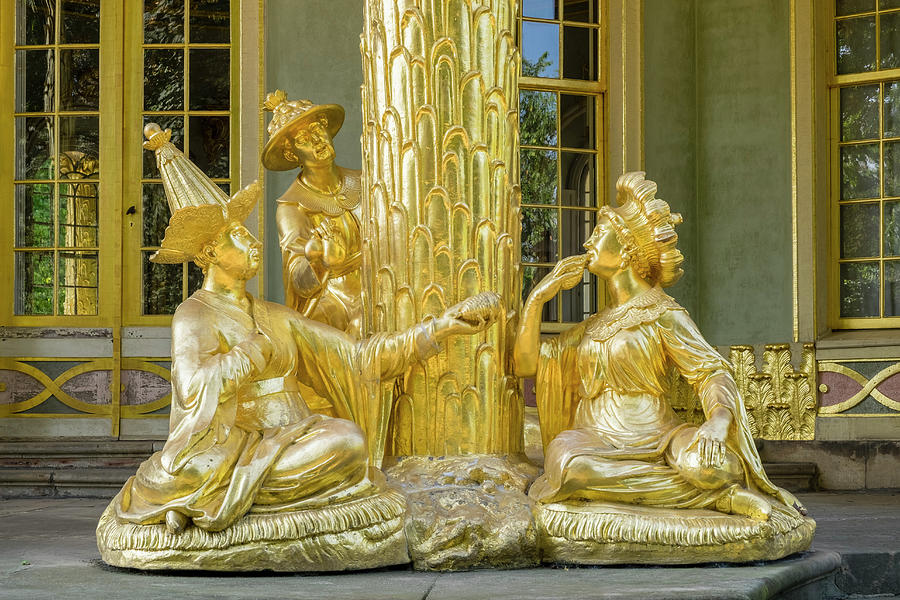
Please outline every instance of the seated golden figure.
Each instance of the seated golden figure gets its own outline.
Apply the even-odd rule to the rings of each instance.
[[[354,422],[311,413],[298,390],[301,382],[354,415],[365,408],[367,383],[395,378],[412,363],[439,352],[439,342],[451,334],[474,333],[488,324],[493,316],[476,298],[448,310],[443,316],[403,332],[358,341],[343,332],[311,320],[286,307],[251,297],[245,283],[258,272],[261,245],[241,223],[257,202],[260,186],[253,184],[229,199],[169,142],[169,134],[151,123],[146,130],[148,147],[155,150],[173,215],[160,251],[151,260],[174,263],[193,260],[204,270],[204,285],[177,308],[172,323],[172,399],[169,436],[162,450],[145,461],[111,504],[97,531],[103,559],[115,565],[148,568],[323,570],[372,567],[407,562],[402,523],[404,503],[399,493],[386,487],[383,475],[371,466],[364,432]]]
[[[590,556],[588,539],[583,554],[567,554],[563,544],[550,551],[552,558],[580,562],[654,562],[686,562],[772,558],[807,547],[815,525],[791,493],[774,486],[764,472],[749,429],[747,415],[727,362],[706,342],[685,310],[661,289],[679,280],[683,258],[676,246],[675,226],[682,221],[663,200],[655,198],[656,184],[637,171],[623,175],[617,182],[618,208],[602,207],[595,230],[585,244],[586,254],[563,259],[531,292],[524,307],[513,355],[518,376],[536,376],[537,401],[545,453],[545,472],[532,486],[528,494],[542,505],[569,504],[558,511],[582,512],[574,521],[590,522],[590,503],[640,506],[627,512],[635,525],[631,537],[597,533],[599,545],[618,540],[631,549],[618,556]],[[540,343],[541,306],[561,291],[582,283],[586,270],[606,281],[611,306],[553,339]],[[737,529],[715,514],[742,515],[750,550],[734,546],[724,555],[700,552],[673,558],[656,551],[668,543],[672,545],[737,542],[743,539],[704,537],[700,523],[720,523],[718,531],[727,537]],[[699,428],[682,422],[669,403],[669,375],[673,369],[694,388],[707,420]],[[641,519],[652,521],[661,535],[640,537]],[[550,537],[565,537],[564,517],[558,512],[551,518],[557,530]],[[792,531],[790,542],[771,541],[787,531]],[[777,523],[760,526],[778,512]]]

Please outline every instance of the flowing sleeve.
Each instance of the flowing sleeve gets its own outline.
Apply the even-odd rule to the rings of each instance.
[[[311,235],[312,223],[304,211],[294,203],[279,201],[276,210],[276,220],[279,236],[279,244],[282,251],[283,281],[286,296],[284,304],[298,311],[303,311],[309,298],[314,296],[321,286],[319,277],[305,256],[305,245]]]
[[[357,341],[337,329],[297,315],[290,322],[298,350],[298,362],[297,377],[302,383],[311,387],[317,394],[330,400],[338,416],[356,422],[367,435],[372,460],[379,465],[383,452],[391,406],[385,399],[391,396],[380,393],[382,385],[402,374],[413,362],[425,360],[440,351],[430,326],[418,325],[403,332],[392,334],[376,334],[369,338]]]
[[[703,338],[697,327],[684,310],[679,308],[667,311],[659,319],[661,339],[668,357],[683,377],[694,389],[700,400],[707,418],[716,406],[725,406],[736,418],[743,409],[742,401],[727,361],[714,349]]]
[[[751,433],[744,403],[733,377],[728,363],[704,339],[696,326],[684,310],[680,308],[676,310],[670,310],[660,317],[659,321],[662,340],[668,355],[682,375],[693,387],[699,396],[707,419],[716,406],[724,406],[733,414],[729,445],[741,456],[747,469],[747,480],[753,482],[757,488],[770,495],[778,497],[778,490],[765,473]]]
[[[234,419],[223,418],[219,405],[233,396],[237,387],[264,366],[264,358],[255,347],[249,344],[238,344],[229,349],[219,337],[212,310],[189,298],[176,310],[172,323],[172,367],[173,413],[169,437],[162,453],[162,465],[170,472],[175,472],[190,458],[218,443],[223,443],[229,434]]]
[[[586,329],[587,321],[571,328],[558,336],[541,342],[535,383],[536,401],[541,429],[542,443],[545,450],[551,441],[564,430],[571,428],[579,400],[578,391],[580,383],[577,367],[577,350]]]

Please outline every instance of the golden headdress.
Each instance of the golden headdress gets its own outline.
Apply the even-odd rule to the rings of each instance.
[[[288,101],[284,91],[277,90],[268,94],[263,105],[265,110],[273,112],[273,117],[268,126],[268,131],[270,138],[263,151],[261,160],[264,167],[269,170],[278,171],[291,170],[299,166],[296,162],[288,159],[285,155],[285,142],[321,115],[326,115],[328,122],[327,129],[332,137],[336,135],[343,123],[345,114],[342,106],[334,104],[315,105],[308,99]]]
[[[171,142],[171,129],[163,131],[157,123],[148,123],[143,130],[147,141],[143,144],[146,149],[154,151],[171,213],[170,219],[160,249],[149,258],[154,263],[180,263],[190,261],[232,221],[243,222],[252,211],[260,197],[261,189],[258,182],[254,182],[230,198],[178,149]]]
[[[684,257],[677,248],[677,234],[674,227],[682,223],[682,216],[678,213],[671,213],[669,205],[661,199],[656,198],[657,184],[645,178],[645,171],[627,172],[618,178],[616,186],[618,207],[603,206],[600,213],[608,217],[624,250],[631,255],[637,274],[652,283],[667,287],[673,285],[683,274],[681,267]]]

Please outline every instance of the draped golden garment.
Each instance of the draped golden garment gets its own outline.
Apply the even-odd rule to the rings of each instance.
[[[694,432],[678,418],[668,400],[671,369],[675,369],[695,389],[707,418],[715,406],[727,407],[733,417],[726,447],[739,457],[744,486],[779,499],[779,491],[765,475],[749,429],[747,415],[727,362],[706,342],[685,310],[656,286],[623,305],[599,313],[557,337],[542,344],[536,382],[537,400],[545,449],[545,474],[534,483],[529,494],[543,503],[569,498],[598,499],[673,508],[709,508],[724,491],[724,486],[699,487],[677,469],[671,441],[677,436]]]
[[[168,510],[176,510],[192,518],[195,525],[212,531],[226,528],[249,511],[269,512],[317,507],[370,493],[383,485],[383,477],[374,469],[370,475],[366,437],[357,425],[349,421],[311,413],[297,390],[299,381],[342,407],[342,411],[367,422],[367,396],[380,380],[398,376],[411,361],[427,357],[435,345],[424,328],[357,341],[344,333],[304,317],[284,306],[252,299],[252,315],[224,296],[200,289],[177,308],[172,324],[172,399],[169,437],[163,449],[144,462],[124,487],[116,512],[120,518],[141,524],[162,523]],[[271,357],[267,362],[252,345],[240,343],[259,331],[272,343]],[[266,363],[258,374],[252,364]]]

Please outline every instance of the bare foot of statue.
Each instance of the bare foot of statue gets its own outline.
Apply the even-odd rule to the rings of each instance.
[[[772,510],[771,504],[761,495],[751,491],[735,486],[734,486],[719,499],[716,504],[717,510],[732,514],[737,514],[747,516],[754,519],[763,521],[768,520]]]
[[[174,534],[182,533],[186,528],[189,522],[188,517],[179,512],[170,509],[166,514],[166,524],[168,531]]]

